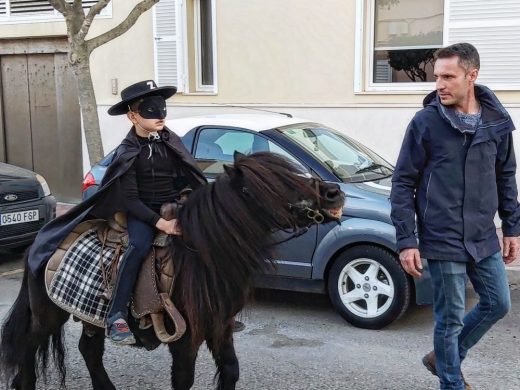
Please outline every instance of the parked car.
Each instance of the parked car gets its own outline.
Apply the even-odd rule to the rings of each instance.
[[[31,244],[40,228],[56,216],[56,200],[51,194],[49,187],[43,177],[35,172],[5,163],[0,163],[0,249],[11,249],[20,250]]]
[[[312,226],[306,233],[277,246],[276,273],[267,275],[258,275],[257,287],[307,292],[327,293],[336,309],[349,323],[362,328],[379,329],[399,318],[408,308],[415,292],[416,303],[431,303],[431,290],[426,267],[423,278],[414,281],[400,266],[396,249],[395,231],[391,222],[389,196],[393,166],[362,144],[322,124],[276,115],[216,115],[168,120],[167,125],[182,137],[182,141],[194,156],[206,177],[211,180],[223,171],[223,165],[232,161],[235,150],[246,154],[261,151],[270,151],[286,156],[297,164],[308,174],[326,181],[338,183],[347,196],[340,223],[330,223]],[[96,190],[113,156],[113,150],[86,175],[83,190],[84,197],[88,197]]]

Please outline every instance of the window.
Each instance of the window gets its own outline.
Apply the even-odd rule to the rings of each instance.
[[[443,46],[444,0],[430,0],[426,1],[408,0],[374,0],[374,20],[373,43],[372,84],[390,83],[433,82],[433,55],[436,49]]]
[[[178,91],[186,93],[217,93],[216,31],[215,0],[161,0],[154,8],[155,62],[158,85],[172,84],[178,86]]]
[[[267,151],[279,154],[287,158],[300,167],[302,171],[307,172],[307,169],[302,166],[294,157],[272,141],[258,134],[246,131],[217,128],[215,129],[208,128],[200,131],[196,146],[194,155],[199,166],[207,177],[214,177],[218,174],[223,172],[223,165],[226,163],[232,163],[235,151],[245,154],[249,154],[262,151]]]
[[[478,82],[497,90],[520,90],[520,2],[516,0],[503,0],[499,2],[483,0],[356,0],[356,41],[355,76],[354,89],[356,93],[378,91],[424,91],[432,89],[434,80],[432,76],[433,65],[432,56],[437,48],[460,42],[471,42],[479,51],[481,62]]]
[[[35,20],[49,20],[62,19],[62,15],[50,5],[49,1],[39,0],[0,0],[0,21],[9,21],[18,22],[26,20],[34,21]],[[83,0],[83,7],[86,11],[93,5],[97,3],[97,0]],[[110,4],[104,8],[100,14],[102,16],[111,16],[112,9],[112,5]],[[74,0],[66,0],[70,3]]]
[[[317,127],[313,125],[301,124],[295,124],[281,129],[282,134],[305,150],[324,166],[330,168],[328,169],[344,182],[363,182],[376,180],[390,176],[394,170],[390,164],[365,146],[331,129],[324,126]]]
[[[195,0],[195,10],[194,14],[195,20],[195,28],[196,66],[196,91],[212,91],[214,83],[213,48],[214,44],[213,35],[213,1],[209,0]]]

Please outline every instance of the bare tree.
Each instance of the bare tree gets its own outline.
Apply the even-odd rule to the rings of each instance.
[[[401,1],[399,0],[377,0],[377,2],[376,3],[379,8],[383,8],[385,7],[389,10],[390,10],[392,6],[397,4]]]
[[[104,156],[100,131],[96,100],[90,70],[90,54],[98,47],[120,36],[131,28],[142,14],[161,0],[141,0],[121,23],[109,31],[98,36],[87,40],[86,37],[94,19],[112,0],[99,0],[85,12],[82,0],[48,0],[51,5],[65,17],[69,47],[69,61],[77,81],[79,98],[82,116],[82,121],[86,139],[89,157],[91,164],[98,162]]]
[[[411,81],[416,82],[418,79],[423,82],[427,81],[428,73],[428,67],[432,66],[434,59],[434,55],[435,49],[422,49],[418,50],[393,50],[389,51],[389,65],[394,69],[398,71],[403,71]]]

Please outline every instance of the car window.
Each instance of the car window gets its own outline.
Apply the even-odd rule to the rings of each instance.
[[[243,130],[218,128],[206,128],[200,131],[197,141],[194,155],[199,166],[207,177],[214,177],[223,171],[224,164],[233,162],[233,155],[235,151],[245,154],[249,154],[262,151],[268,151],[282,155],[290,160],[298,166],[304,173],[308,170],[293,156],[285,150],[264,136]]]
[[[304,149],[332,171],[335,175],[345,182],[357,182],[370,181],[390,176],[393,171],[393,167],[387,162],[375,153],[363,145],[331,129],[324,126],[312,124],[295,124],[284,128],[280,130],[284,135]]]

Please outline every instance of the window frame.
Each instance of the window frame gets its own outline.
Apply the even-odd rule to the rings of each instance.
[[[218,93],[217,66],[216,18],[216,0],[206,0],[211,2],[211,19],[212,27],[211,25],[212,37],[212,59],[213,85],[202,85],[202,72],[201,27],[201,6],[200,4],[201,0],[193,0],[194,32],[194,41],[195,56],[194,60],[195,72],[195,92],[198,93],[203,92],[215,94]]]
[[[407,93],[414,93],[422,94],[426,91],[430,91],[435,89],[435,82],[415,82],[375,83],[373,79],[374,69],[374,57],[375,17],[375,4],[376,0],[370,0],[366,2],[363,0],[356,0],[356,36],[355,61],[356,67],[354,81],[354,92],[358,94],[363,93],[385,92],[394,93],[398,92]],[[443,38],[443,42],[441,46],[432,45],[427,47],[420,47],[424,49],[444,46],[447,40],[447,34],[448,30],[447,25],[449,18],[448,12],[449,8],[449,0],[444,0]]]
[[[19,24],[31,23],[38,22],[48,22],[65,21],[63,15],[56,10],[55,9],[47,14],[18,14],[14,15],[14,16],[10,14],[10,0],[5,0],[6,11],[6,15],[0,15],[0,25]],[[105,19],[112,18],[113,10],[113,6],[111,1],[101,12],[100,14],[96,15],[96,19]],[[89,10],[86,7],[85,11]]]

